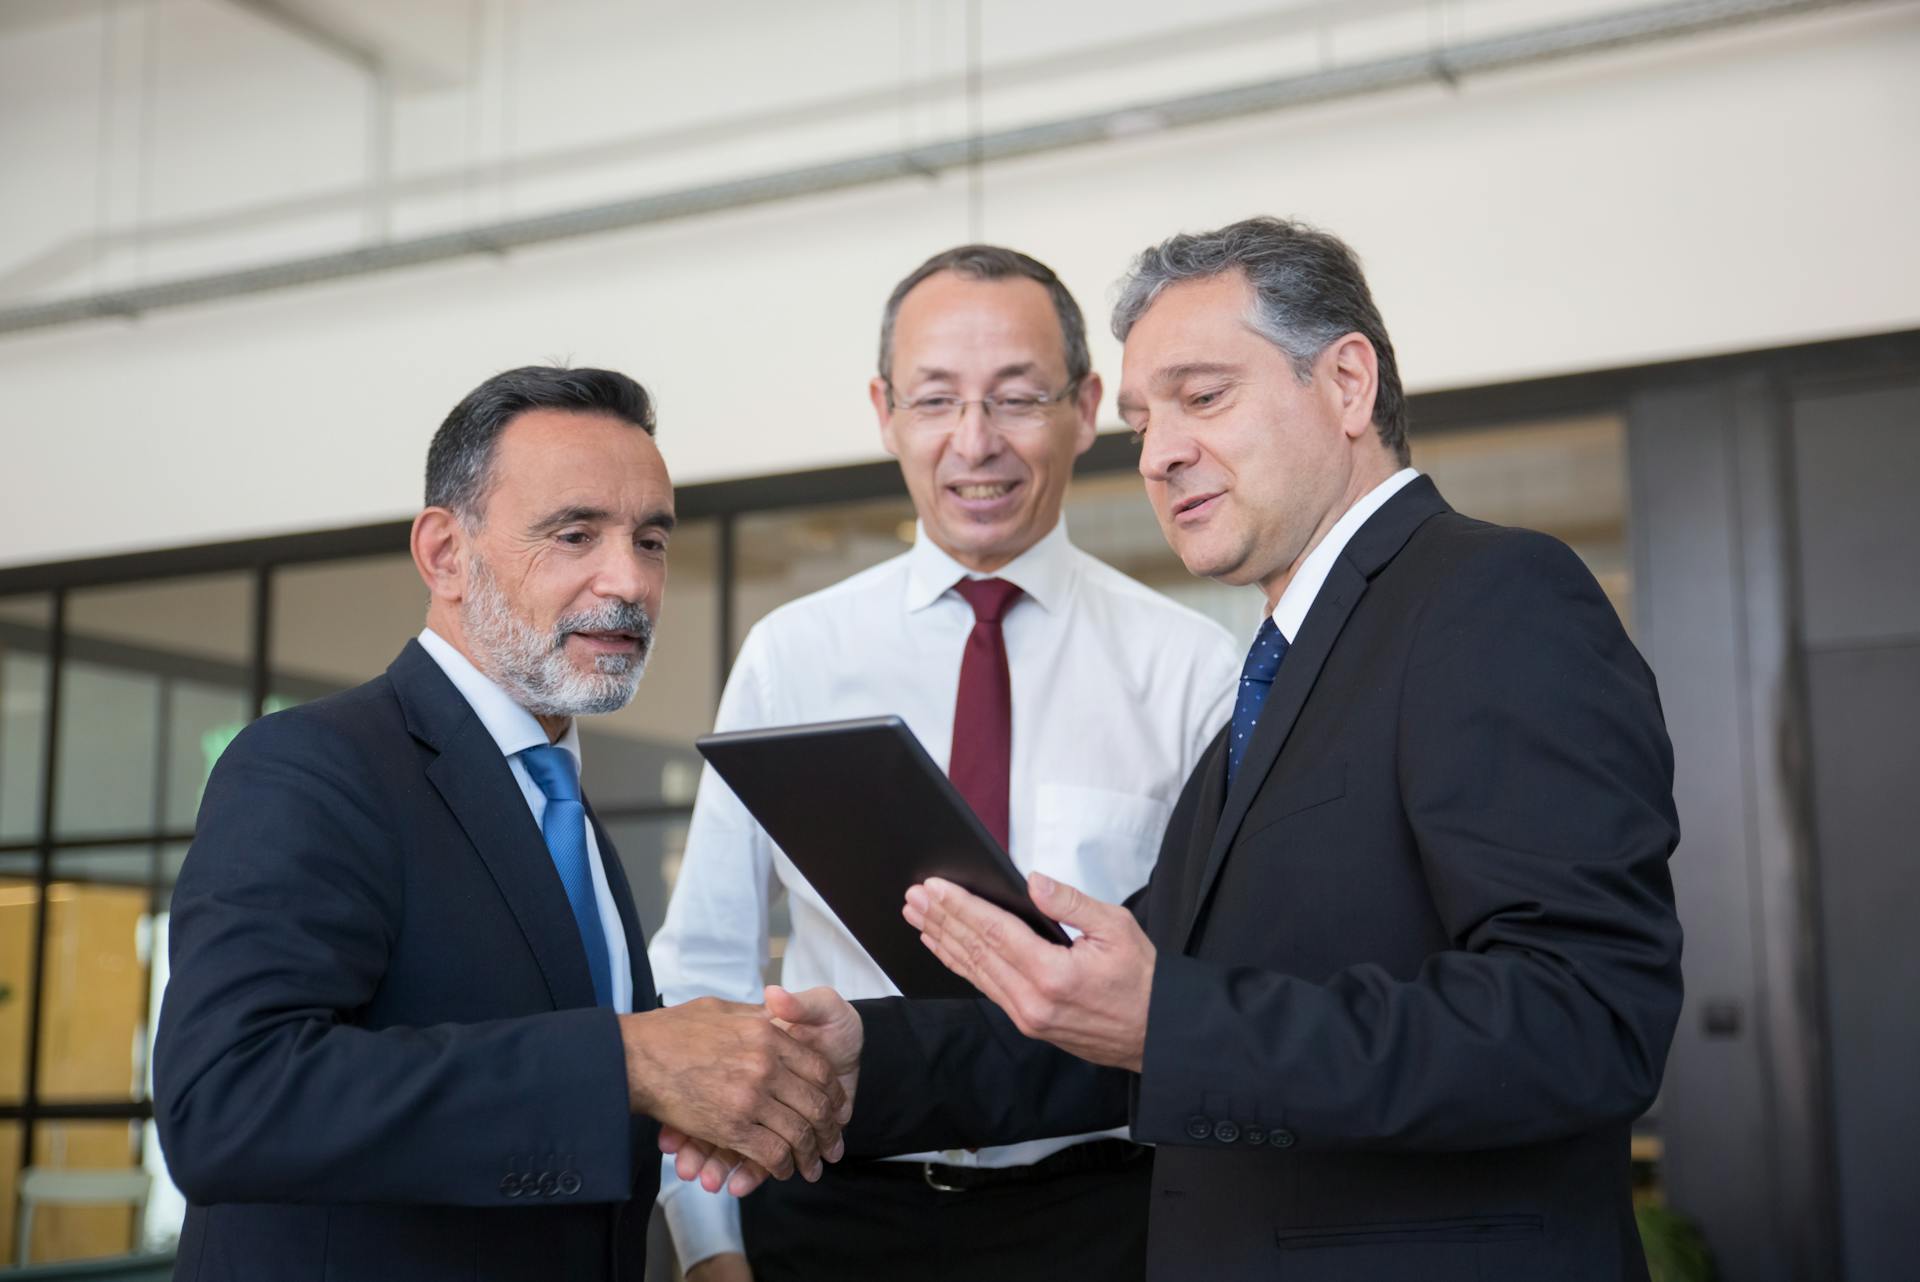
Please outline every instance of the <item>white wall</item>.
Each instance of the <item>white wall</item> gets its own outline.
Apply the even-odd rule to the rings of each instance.
[[[1110,287],[1128,255],[1177,228],[1208,227],[1259,210],[1308,217],[1348,238],[1365,259],[1414,391],[1902,328],[1920,324],[1920,7],[1883,4],[993,167],[986,176],[985,237],[1018,245],[1053,263],[1103,330]],[[425,443],[450,404],[482,377],[509,364],[563,358],[638,375],[659,393],[663,445],[678,480],[784,471],[879,456],[864,396],[879,306],[892,282],[925,255],[968,236],[966,182],[905,182],[475,260],[106,322],[0,337],[0,565],[346,524],[409,514],[415,505]],[[736,2],[679,9],[678,26],[607,35],[607,6],[558,3],[493,11],[502,21],[401,89],[394,137],[396,192],[389,215],[398,234],[948,135],[964,123],[951,74],[957,69],[960,5]],[[0,31],[0,306],[349,243],[373,218],[362,199],[332,198],[364,177],[363,86],[352,73],[208,0],[122,6],[114,29],[100,18]],[[1043,31],[1016,6],[987,4],[988,126],[1282,73],[1327,56],[1327,31],[1361,50],[1427,31],[1427,6],[1354,5],[1365,21],[1326,28],[1316,44],[1268,14],[1222,0],[1177,29],[1146,3],[1026,8],[1053,17]],[[1448,34],[1513,20],[1515,5],[1450,5],[1460,24]],[[490,164],[515,175],[509,185],[443,177]],[[1118,352],[1110,340],[1096,345],[1096,364],[1117,379]],[[1531,21],[1576,6],[1525,7]]]

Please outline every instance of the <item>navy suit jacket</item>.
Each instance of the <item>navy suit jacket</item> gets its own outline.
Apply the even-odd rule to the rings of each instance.
[[[1157,949],[1141,1075],[1095,1068],[1020,1035],[985,1002],[861,1002],[868,1044],[848,1147],[859,1153],[984,1144],[1130,1122],[1135,1138],[1155,1144],[1148,1273],[1159,1282],[1196,1278],[1366,1282],[1645,1278],[1629,1197],[1629,1125],[1654,1099],[1680,1003],[1680,935],[1665,861],[1678,840],[1670,749],[1652,676],[1585,566],[1556,540],[1458,516],[1424,477],[1402,489],[1363,525],[1338,558],[1281,666],[1231,789],[1222,732],[1176,803],[1151,882],[1133,906]]]
[[[156,1120],[171,1173],[189,1201],[175,1276],[195,1282],[639,1278],[659,1167],[655,1123],[630,1115],[623,1048],[613,1011],[595,1006],[589,970],[565,892],[507,761],[461,694],[417,642],[410,642],[384,675],[366,685],[256,721],[235,740],[213,771],[171,907],[171,969],[154,1058]],[[597,842],[628,939],[636,1010],[657,1000],[629,890],[613,845],[595,819]]]

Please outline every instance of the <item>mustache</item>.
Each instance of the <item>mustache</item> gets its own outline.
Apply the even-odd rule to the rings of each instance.
[[[640,654],[643,658],[651,652],[656,624],[642,604],[636,602],[608,601],[591,609],[561,616],[555,623],[553,649],[560,649],[569,634],[585,632],[621,632],[633,634],[638,640]]]

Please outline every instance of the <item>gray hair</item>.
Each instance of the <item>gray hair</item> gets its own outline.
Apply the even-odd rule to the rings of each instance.
[[[450,509],[470,528],[480,527],[491,485],[492,462],[499,436],[517,415],[535,409],[552,409],[609,416],[628,423],[652,436],[656,430],[652,400],[638,381],[612,370],[553,366],[525,366],[494,375],[465,396],[441,424],[430,445],[426,465],[425,506]]]
[[[878,371],[881,379],[890,383],[897,314],[906,296],[923,281],[942,271],[951,271],[963,278],[992,281],[1018,277],[1034,280],[1047,290],[1060,326],[1067,373],[1071,386],[1078,386],[1090,374],[1091,366],[1083,313],[1069,291],[1049,267],[1024,253],[998,246],[971,244],[948,249],[928,259],[896,285],[885,306],[880,334]]]
[[[1112,318],[1112,331],[1121,342],[1168,284],[1240,271],[1256,295],[1249,323],[1255,331],[1286,353],[1299,381],[1309,382],[1315,360],[1337,340],[1356,331],[1370,342],[1377,356],[1378,382],[1372,418],[1383,444],[1404,464],[1411,459],[1407,439],[1408,411],[1393,349],[1355,253],[1337,237],[1299,222],[1256,216],[1207,233],[1178,234],[1141,252],[1121,283]]]

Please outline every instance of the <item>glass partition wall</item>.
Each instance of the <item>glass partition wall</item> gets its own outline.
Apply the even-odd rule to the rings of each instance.
[[[36,1262],[110,1255],[170,1242],[183,1211],[154,1142],[147,1059],[166,974],[167,908],[208,772],[250,719],[377,677],[424,624],[426,593],[406,552],[405,524],[196,550],[190,574],[164,554],[50,571],[41,590],[0,596],[0,1270],[17,1258],[26,1205],[19,1193],[25,1168],[121,1172],[144,1197],[95,1206],[33,1205],[28,1256]],[[728,666],[747,628],[773,608],[906,550],[914,535],[913,513],[891,463],[682,489],[660,639],[634,704],[582,727],[586,793],[616,842],[646,929],[658,929],[679,863],[700,763],[691,741],[709,728]],[[1623,427],[1616,417],[1596,417],[1416,435],[1415,459],[1459,509],[1485,519],[1546,529],[1576,547],[1626,616],[1630,601]],[[1070,534],[1081,548],[1248,637],[1263,612],[1259,592],[1192,579],[1165,545],[1134,470],[1134,451],[1124,437],[1104,436],[1082,464],[1065,509]]]

